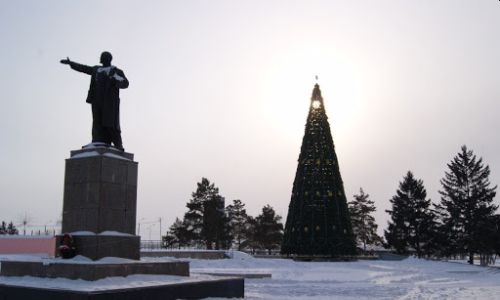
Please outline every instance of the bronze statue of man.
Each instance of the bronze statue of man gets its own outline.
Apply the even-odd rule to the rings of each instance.
[[[90,85],[86,102],[91,104],[93,117],[92,136],[92,143],[101,142],[109,145],[113,144],[115,148],[124,151],[121,135],[119,116],[119,107],[120,103],[119,90],[129,87],[129,83],[123,71],[112,65],[111,66],[112,57],[111,53],[105,51],[101,54],[100,61],[102,65],[94,66],[88,66],[74,62],[67,58],[60,61],[63,64],[68,64],[74,70],[90,75],[91,79]]]

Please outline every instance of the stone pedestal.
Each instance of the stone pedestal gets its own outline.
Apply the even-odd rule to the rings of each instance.
[[[244,278],[215,278],[204,275],[204,279],[191,279],[188,281],[158,283],[148,286],[117,286],[112,289],[80,290],[73,290],[63,287],[37,287],[1,284],[0,282],[0,299],[10,300],[11,299],[34,300],[103,300],[124,299],[128,300],[135,299],[160,300],[191,299],[218,298],[244,298]]]
[[[2,266],[0,273],[3,276],[31,276],[49,278],[58,278],[81,279],[89,281],[93,281],[108,277],[124,277],[135,274],[164,275],[189,276],[189,263],[184,261],[170,262],[131,262],[109,263],[73,263],[69,262],[23,261],[2,261]]]
[[[119,151],[113,148],[91,145],[79,150],[71,151],[71,157],[66,162],[62,226],[62,233],[70,233],[74,237],[78,254],[94,259],[110,256],[134,259],[139,259],[140,236],[135,236],[137,183],[138,163],[133,160],[133,154]]]
[[[106,257],[117,257],[138,260],[140,259],[140,236],[132,235],[128,236],[116,235],[106,235],[106,233],[96,234],[86,234],[82,232],[83,234],[77,232],[72,235],[77,251],[77,255],[81,255],[91,259],[96,260]],[[56,244],[59,245],[62,238],[62,236],[56,236]]]
[[[84,262],[80,260],[44,259],[37,261],[1,261],[0,277],[5,276],[19,277],[30,276],[54,278],[49,288],[45,281],[41,286],[35,281],[25,286],[0,282],[0,299],[46,300],[71,299],[75,300],[132,299],[163,300],[168,299],[198,299],[210,297],[244,297],[244,278],[212,278],[202,274],[196,278],[190,277],[188,262],[179,261],[159,262],[148,262],[140,261],[140,237],[135,235],[137,178],[138,163],[133,161],[133,154],[122,152],[112,148],[93,145],[89,145],[81,150],[72,151],[70,158],[66,160],[66,170],[65,175],[62,232],[72,234],[78,254],[96,260],[106,257],[116,257],[132,259],[136,261],[116,259]],[[143,279],[127,281],[118,286],[114,283],[97,289],[85,283],[108,277],[127,276],[134,274],[165,275],[173,275],[164,282],[153,279],[145,283]],[[82,279],[83,286],[68,288],[67,280],[58,278]],[[61,235],[57,240],[59,245]]]

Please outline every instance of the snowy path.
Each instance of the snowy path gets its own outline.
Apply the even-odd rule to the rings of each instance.
[[[245,293],[247,299],[399,299],[500,299],[500,269],[488,268],[450,263],[421,260],[412,258],[401,261],[369,261],[347,262],[297,262],[281,259],[256,259],[242,255],[237,255],[234,259],[211,261],[191,260],[191,268],[195,271],[227,269],[254,272],[268,272],[273,274],[271,279],[245,279]]]

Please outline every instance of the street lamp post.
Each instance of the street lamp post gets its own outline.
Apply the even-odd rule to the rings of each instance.
[[[140,228],[141,224],[142,221],[146,219],[144,217],[142,218],[138,221],[137,231],[137,235],[140,236],[141,234]]]

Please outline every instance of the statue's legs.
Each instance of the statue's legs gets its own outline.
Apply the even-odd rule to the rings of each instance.
[[[93,119],[92,138],[92,142],[102,142],[111,145],[111,142],[114,146],[114,147],[122,151],[124,150],[123,147],[121,135],[121,130],[119,129],[119,125],[116,125],[117,128],[113,127],[103,126],[103,110],[101,106],[92,104],[92,109]]]
[[[122,145],[121,131],[118,129],[110,127],[106,127],[108,134],[110,142],[111,143],[112,142],[115,148],[120,149],[118,150],[124,151],[123,144]]]
[[[100,106],[92,104],[93,125],[92,128],[92,142],[101,142],[109,144],[111,143],[111,140],[107,131],[105,127],[102,126],[102,109]]]

